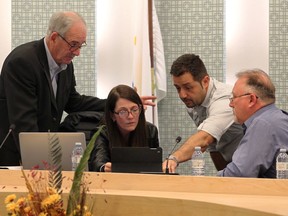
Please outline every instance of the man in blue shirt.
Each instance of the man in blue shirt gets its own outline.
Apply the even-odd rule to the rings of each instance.
[[[237,74],[238,79],[234,86],[230,100],[230,106],[232,107],[236,122],[242,124],[245,133],[232,157],[232,162],[228,164],[226,168],[218,172],[218,176],[243,177],[276,178],[276,157],[281,147],[288,149],[288,115],[284,112],[275,106],[275,87],[269,77],[264,71],[257,69],[243,71]]]

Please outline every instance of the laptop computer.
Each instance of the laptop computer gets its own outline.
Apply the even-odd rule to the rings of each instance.
[[[162,173],[162,147],[155,148],[143,147],[113,147],[111,150],[111,154],[112,172],[133,173]]]
[[[55,133],[58,137],[62,152],[62,171],[71,171],[72,169],[71,154],[76,142],[81,142],[84,150],[86,149],[85,133],[81,132],[68,132],[64,133],[54,132],[21,132],[19,135],[20,150],[21,154],[22,162],[23,169],[31,169],[38,165],[40,170],[46,169],[45,165],[44,165],[43,161],[49,163],[49,145],[48,136],[52,137]]]

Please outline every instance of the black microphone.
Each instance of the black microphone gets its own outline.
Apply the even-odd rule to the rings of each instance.
[[[9,128],[9,130],[6,136],[2,142],[0,146],[0,150],[1,149],[7,139],[12,131],[15,129],[15,124],[11,124]]]
[[[168,174],[169,174],[168,162],[169,160],[168,159],[173,152],[178,143],[180,142],[182,138],[179,136],[178,136],[175,141],[176,142],[172,150],[168,155],[166,159],[166,168],[165,173]]]

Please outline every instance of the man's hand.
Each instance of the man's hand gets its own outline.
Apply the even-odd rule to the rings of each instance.
[[[154,106],[156,105],[154,101],[154,100],[158,98],[155,96],[140,96],[141,99],[144,106],[143,109],[146,110],[146,106]]]
[[[144,105],[143,109],[146,110],[147,108],[147,106],[153,106],[153,108],[156,104],[154,102],[155,98],[156,99],[158,98],[155,96],[140,96],[140,97],[142,101],[143,107]],[[137,92],[137,87],[133,85],[134,90]]]
[[[168,167],[169,173],[175,173],[177,167],[177,163],[173,160],[168,160]],[[167,160],[165,160],[162,164],[162,170],[165,174],[166,172],[167,164]]]
[[[107,162],[105,165],[104,170],[106,172],[111,172],[112,170],[112,166],[111,162]]]

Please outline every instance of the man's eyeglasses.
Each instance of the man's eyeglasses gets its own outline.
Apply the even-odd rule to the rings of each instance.
[[[119,115],[120,118],[127,118],[129,116],[130,112],[134,118],[135,117],[139,115],[141,111],[142,110],[140,106],[138,107],[139,106],[132,108],[130,111],[126,109],[121,110],[118,112],[113,112],[118,115]]]
[[[233,96],[229,98],[230,102],[233,102],[234,100],[234,99],[246,96],[252,95],[254,93],[247,93],[237,96]],[[255,97],[258,98],[258,96]]]
[[[80,45],[78,44],[80,43],[76,42],[71,43],[66,40],[62,35],[58,33],[58,34],[61,38],[62,39],[70,46],[70,49],[68,49],[72,52],[77,51],[75,50],[81,49],[81,48],[86,46],[87,45],[86,42],[85,42]]]

